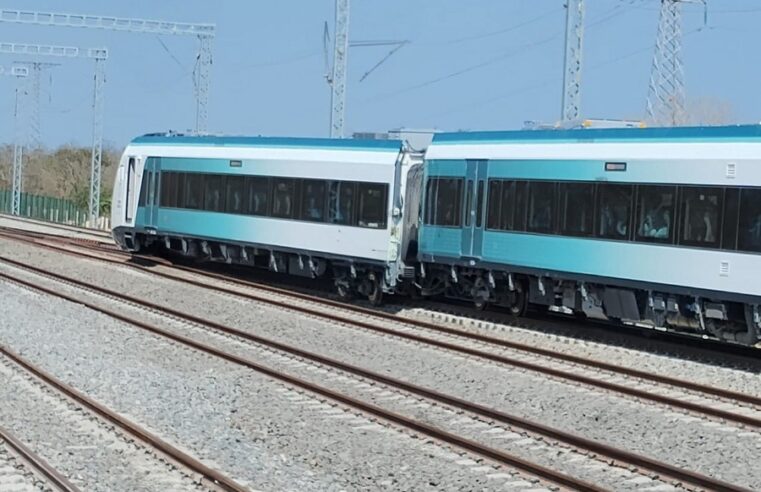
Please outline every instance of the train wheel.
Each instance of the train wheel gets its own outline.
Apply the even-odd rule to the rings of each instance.
[[[351,301],[354,297],[354,292],[348,284],[342,283],[336,283],[336,290],[338,295],[341,299],[345,301]]]
[[[481,299],[475,299],[474,301],[474,305],[475,309],[479,311],[483,311],[487,308],[488,304],[488,301]]]
[[[380,282],[376,273],[370,272],[367,279],[369,283],[369,291],[367,295],[368,299],[372,305],[377,306],[381,305],[383,300],[383,291]]]
[[[515,290],[512,294],[512,298],[508,308],[509,313],[514,316],[521,316],[525,314],[528,304],[528,297],[526,292],[525,285],[521,282],[517,282],[515,286]]]

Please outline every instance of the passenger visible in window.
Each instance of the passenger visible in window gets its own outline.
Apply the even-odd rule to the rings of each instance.
[[[657,207],[651,208],[647,211],[641,225],[640,235],[647,238],[662,239],[666,239],[670,237],[671,225],[671,195],[662,195],[660,204]]]
[[[748,231],[749,246],[755,250],[761,249],[761,214],[758,214],[751,223],[751,226]]]
[[[308,220],[321,221],[323,217],[323,204],[317,200],[324,197],[324,187],[318,189],[317,185],[310,183],[305,183],[304,197],[306,198],[304,206],[305,216],[304,218]]]
[[[280,217],[291,217],[292,203],[291,192],[290,188],[286,182],[279,182],[276,186],[274,197],[273,210],[273,215]]]
[[[606,237],[615,237],[626,238],[628,233],[627,228],[628,206],[624,205],[618,206],[612,206],[607,204],[601,209],[600,235]]]
[[[354,183],[348,182],[331,182],[329,189],[329,222],[337,224],[351,224],[354,205]]]

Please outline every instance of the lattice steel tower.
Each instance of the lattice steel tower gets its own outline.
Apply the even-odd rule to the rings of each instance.
[[[676,126],[683,125],[686,121],[684,75],[682,59],[682,4],[689,0],[661,0],[661,5],[657,37],[651,72],[647,101],[647,119],[650,124],[658,126]]]
[[[349,42],[349,21],[350,5],[349,0],[335,0],[335,30],[334,51],[332,72],[328,80],[331,87],[331,105],[330,128],[330,136],[334,138],[343,138],[344,134],[347,77]]]
[[[566,6],[567,11],[566,22],[566,32],[562,97],[561,122],[565,122],[575,120],[581,117],[581,88],[582,66],[582,53],[584,30],[584,0],[568,0]]]

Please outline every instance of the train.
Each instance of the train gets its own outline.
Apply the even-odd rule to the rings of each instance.
[[[437,133],[425,151],[414,150],[402,140],[252,137],[149,134],[134,139],[125,149],[116,174],[111,222],[114,241],[126,251],[177,255],[197,260],[258,267],[285,274],[330,280],[343,299],[361,297],[379,305],[386,294],[453,299],[472,303],[480,310],[492,305],[519,317],[531,308],[615,323],[684,333],[746,345],[758,344],[761,333],[761,125],[710,127],[577,129]]]

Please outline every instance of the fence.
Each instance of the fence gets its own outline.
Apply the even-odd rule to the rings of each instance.
[[[20,203],[20,216],[35,219],[83,227],[90,227],[88,214],[86,210],[78,207],[70,200],[27,193],[22,193]],[[0,213],[11,214],[12,190],[0,190]],[[91,225],[96,229],[109,229],[109,219],[105,217],[100,217],[97,224]]]

